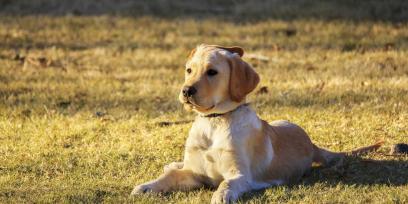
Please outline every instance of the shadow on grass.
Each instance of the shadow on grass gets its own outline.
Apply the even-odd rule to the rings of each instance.
[[[313,107],[326,108],[335,106],[338,107],[350,107],[350,106],[368,103],[372,103],[375,101],[382,101],[384,102],[391,101],[399,96],[403,96],[408,95],[408,90],[396,88],[390,90],[382,90],[380,89],[363,92],[349,90],[338,93],[331,93],[323,94],[317,93],[313,90],[302,92],[302,90],[297,90],[291,91],[291,93],[286,95],[284,94],[280,94],[272,97],[268,96],[265,97],[261,96],[256,100],[255,105],[260,108],[273,107],[289,107],[302,108]]]
[[[83,111],[107,111],[114,110],[129,113],[142,111],[155,116],[168,112],[183,111],[182,107],[174,94],[174,97],[151,95],[153,96],[134,96],[131,94],[123,93],[124,97],[117,98],[111,97],[105,93],[88,90],[82,90],[70,95],[67,95],[54,90],[44,91],[37,90],[26,87],[21,87],[14,89],[6,89],[0,90],[0,98],[4,99],[0,101],[0,105],[4,105],[14,109],[23,108],[25,112],[27,108],[40,114],[45,111],[37,111],[44,110],[44,107],[62,114],[73,114]],[[341,108],[376,101],[390,101],[398,95],[408,94],[408,90],[402,90],[391,92],[390,91],[378,90],[368,93],[361,93],[350,91],[327,95],[317,95],[305,93],[299,94],[295,89],[294,93],[288,96],[280,96],[278,95],[265,97],[259,96],[252,105],[254,109],[262,109],[270,107],[275,107],[280,108],[284,107],[299,108],[297,109],[314,107],[323,108],[336,107]]]
[[[39,15],[64,16],[64,15],[91,16],[109,15],[131,17],[152,16],[162,18],[185,18],[187,17],[196,19],[211,18],[215,18],[237,22],[250,22],[269,19],[285,20],[289,21],[299,19],[343,20],[350,21],[373,21],[406,22],[408,19],[408,2],[404,0],[385,1],[381,0],[362,1],[348,0],[335,0],[331,1],[321,0],[312,1],[306,0],[290,0],[292,1],[280,0],[269,1],[261,0],[212,0],[208,1],[192,0],[167,1],[161,0],[140,1],[124,0],[119,1],[109,0],[76,0],[70,1],[48,0],[34,0],[30,1],[22,0],[4,0],[0,2],[0,15],[16,16]]]
[[[65,50],[74,51],[81,51],[98,48],[105,48],[109,47],[119,52],[122,50],[135,50],[143,46],[138,44],[137,42],[130,42],[126,44],[115,44],[108,40],[104,41],[96,42],[93,43],[89,42],[86,43],[78,41],[79,42],[55,42],[45,41],[41,42],[37,41],[32,41],[27,38],[27,41],[15,42],[14,41],[10,42],[0,42],[0,50],[21,50],[40,49],[47,49],[55,47],[57,48],[61,48]],[[165,47],[164,45],[163,49],[169,49],[174,47]],[[6,56],[0,56],[0,60],[2,58],[7,59]]]
[[[118,98],[107,97],[102,93],[97,93],[90,91],[83,93],[73,94],[69,96],[56,93],[54,94],[50,91],[48,95],[43,95],[35,90],[23,87],[18,89],[8,90],[6,89],[0,90],[0,98],[5,99],[0,102],[10,108],[17,108],[22,107],[29,108],[33,110],[41,110],[45,107],[61,113],[72,113],[89,110],[105,110],[109,112],[110,109],[116,109],[126,111],[142,111],[161,114],[164,112],[170,112],[182,110],[181,105],[176,98],[172,98],[155,96],[133,96]],[[307,95],[299,95],[291,97],[281,97],[277,96],[267,100],[255,100],[253,107],[257,106],[261,108],[270,107],[287,107],[304,108],[316,106],[322,108],[326,108],[332,106],[348,106],[374,100],[372,96],[356,93],[340,93],[340,95],[317,97],[312,98]],[[15,98],[12,100],[7,100],[10,98]]]
[[[13,50],[27,49],[27,50],[32,48],[41,49],[51,48],[54,47],[67,49],[73,51],[80,51],[94,48],[101,47],[108,45],[107,43],[101,43],[89,45],[76,44],[70,43],[52,42],[32,42],[28,41],[28,42],[12,42],[7,43],[3,42],[0,42],[0,49],[15,49]]]
[[[317,182],[323,182],[329,185],[335,186],[339,183],[350,185],[373,185],[377,184],[399,186],[408,184],[408,160],[398,159],[398,155],[394,157],[397,159],[391,160],[383,160],[365,159],[358,157],[350,157],[346,158],[344,164],[338,167],[324,168],[314,168],[311,173],[311,175],[305,177],[303,183],[306,185],[312,185]]]
[[[314,186],[317,182],[333,188],[339,184],[362,186],[380,185],[391,186],[402,186],[408,184],[408,160],[398,159],[398,156],[394,156],[395,160],[379,160],[365,159],[358,157],[349,157],[345,159],[343,165],[335,167],[323,168],[313,168],[310,174],[305,176],[297,183],[289,185],[289,189],[297,189],[299,184],[305,186]],[[241,199],[245,202],[255,198],[261,198],[264,194],[266,189],[263,190],[250,192],[245,194]]]

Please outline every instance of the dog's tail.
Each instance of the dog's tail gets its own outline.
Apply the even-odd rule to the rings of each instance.
[[[363,147],[347,152],[334,152],[318,147],[317,146],[313,144],[314,152],[313,158],[313,162],[317,163],[324,166],[329,166],[334,163],[333,162],[341,160],[346,156],[356,156],[364,154],[370,152],[375,151],[381,147],[383,145],[384,141],[380,141],[370,146]]]

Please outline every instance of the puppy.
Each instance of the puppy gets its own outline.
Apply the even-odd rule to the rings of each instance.
[[[357,154],[377,149],[382,144],[377,144],[349,152],[342,152],[336,153],[320,148],[313,144],[304,130],[295,124],[285,121],[276,121],[269,123],[260,119],[254,111],[246,102],[245,97],[255,89],[260,80],[258,75],[251,66],[241,59],[245,51],[239,47],[224,47],[213,45],[200,45],[190,53],[185,70],[185,81],[178,99],[184,104],[185,108],[194,110],[198,115],[193,124],[186,142],[183,162],[175,162],[166,166],[163,174],[155,180],[136,186],[131,194],[134,195],[147,192],[167,192],[180,190],[185,191],[206,186],[217,188],[211,199],[211,203],[227,203],[236,201],[243,193],[272,186],[285,184],[299,180],[305,173],[311,169],[313,162],[325,165],[348,154]]]

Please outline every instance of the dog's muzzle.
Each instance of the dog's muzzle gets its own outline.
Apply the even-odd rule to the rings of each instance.
[[[184,88],[183,86],[182,92],[183,96],[187,98],[191,97],[198,92],[197,91],[193,86],[185,86]]]

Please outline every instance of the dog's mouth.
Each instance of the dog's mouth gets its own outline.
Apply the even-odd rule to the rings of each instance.
[[[190,101],[187,97],[183,103],[187,105],[188,105],[194,109],[198,110],[196,111],[204,112],[208,111],[214,108],[216,106],[214,105],[213,105],[209,107],[204,107],[197,104],[191,100]]]

